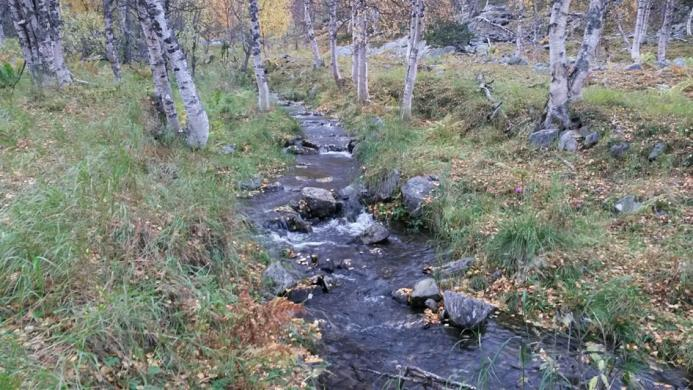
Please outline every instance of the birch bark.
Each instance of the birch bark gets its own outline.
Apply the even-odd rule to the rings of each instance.
[[[143,1],[152,23],[153,30],[166,49],[166,53],[176,78],[179,90],[187,116],[186,128],[187,132],[187,144],[194,148],[201,148],[207,145],[209,133],[209,122],[207,114],[199,98],[195,84],[190,74],[185,56],[175,36],[169,27],[163,7],[159,0],[139,0]]]
[[[113,30],[112,9],[113,5],[112,0],[103,0],[104,26],[104,32],[106,44],[106,55],[111,65],[116,81],[121,81],[121,71],[120,64],[117,52],[115,48],[115,40]]]
[[[352,70],[351,74],[354,87],[357,88],[358,82],[358,66],[359,62],[358,51],[358,17],[357,0],[352,0],[351,7],[351,19],[352,41]]]
[[[48,7],[50,26],[50,33],[52,38],[56,73],[59,85],[63,86],[72,83],[72,75],[66,66],[62,41],[62,20],[60,12],[59,0],[48,0]]]
[[[660,64],[666,64],[666,56],[667,46],[670,38],[671,32],[672,17],[674,9],[675,4],[675,0],[666,0],[664,7],[663,14],[663,18],[662,25],[659,31],[658,43],[657,60]]]
[[[311,5],[310,0],[303,0],[304,10],[304,20],[306,27],[307,34],[311,47],[313,58],[313,64],[314,68],[321,68],[324,64],[321,58],[320,53],[319,47],[316,39],[311,14]]]
[[[251,48],[254,64],[254,69],[258,91],[258,103],[260,111],[270,111],[270,104],[269,89],[264,65],[261,56],[261,31],[259,21],[259,10],[257,0],[249,0],[249,12],[251,23]]]
[[[570,96],[571,101],[580,99],[585,80],[589,74],[590,68],[594,58],[597,47],[600,41],[603,29],[603,23],[607,0],[591,0],[589,6],[586,16],[587,19],[583,39],[574,68],[571,72],[568,80]]]
[[[417,75],[418,60],[425,10],[424,0],[411,0],[412,13],[411,16],[411,33],[409,45],[410,49],[407,64],[407,69],[404,88],[401,111],[401,116],[403,120],[407,121],[411,119],[412,113],[412,105],[413,93]]]
[[[523,48],[523,22],[525,11],[524,0],[516,0],[518,9],[517,12],[517,18],[516,41],[516,47],[515,58],[522,58],[524,49]]]
[[[357,0],[358,42],[357,46],[358,54],[358,75],[357,90],[358,102],[361,104],[365,104],[369,101],[368,78],[368,60],[367,56],[368,36],[368,20],[367,15],[366,0]]]
[[[691,7],[691,10],[689,14],[686,27],[687,35],[689,36],[693,35],[693,7]]]
[[[337,53],[337,0],[328,0],[329,12],[329,39],[331,58],[331,69],[333,77],[337,85],[341,87],[342,81],[342,77],[340,73],[339,68]]]
[[[567,105],[569,96],[568,77],[568,70],[566,62],[566,53],[565,42],[566,36],[567,16],[571,0],[553,0],[549,28],[549,42],[551,78],[549,97],[544,124],[545,129],[555,128],[554,124],[558,124],[559,127],[565,128],[569,127],[569,119]]]
[[[166,124],[167,128],[175,133],[181,133],[181,128],[176,109],[172,91],[160,40],[152,28],[152,24],[147,12],[142,4],[138,4],[138,16],[140,25],[147,48],[149,61],[150,66],[155,89],[155,96],[165,116]]]
[[[643,39],[646,35],[651,5],[651,0],[638,0],[638,7],[636,17],[636,21],[631,50],[630,52],[631,58],[635,63],[641,63],[641,55],[640,50]]]

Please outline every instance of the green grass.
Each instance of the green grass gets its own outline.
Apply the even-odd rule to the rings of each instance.
[[[201,377],[240,383],[288,385],[286,374],[294,368],[293,354],[284,352],[269,360],[262,356],[263,345],[251,346],[235,326],[247,315],[254,316],[256,302],[242,299],[245,290],[254,294],[259,283],[257,268],[267,260],[235,213],[237,182],[254,174],[266,174],[291,162],[281,151],[282,140],[296,134],[296,123],[280,110],[261,115],[255,112],[255,96],[248,84],[223,77],[228,71],[212,67],[200,69],[198,85],[212,122],[209,148],[191,152],[180,139],[159,143],[147,130],[151,120],[147,97],[152,85],[147,73],[139,68],[126,71],[123,83],[114,85],[105,64],[72,64],[79,78],[89,80],[90,86],[71,86],[62,91],[33,92],[25,78],[13,94],[0,97],[0,297],[0,387],[21,382],[22,387],[100,387],[109,384],[121,387],[201,385]],[[266,327],[279,342],[293,348],[283,327]],[[223,145],[235,143],[239,150],[231,156],[219,153]],[[282,375],[264,376],[270,370]]]

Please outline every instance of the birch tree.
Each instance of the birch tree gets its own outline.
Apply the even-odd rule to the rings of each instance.
[[[553,0],[551,8],[551,12],[549,28],[549,51],[551,75],[551,81],[549,93],[549,98],[547,106],[543,125],[545,129],[555,128],[555,123],[560,128],[567,128],[569,124],[568,108],[567,106],[569,94],[568,79],[568,70],[566,60],[566,51],[565,42],[566,36],[567,16],[571,0]]]
[[[152,28],[152,24],[146,9],[143,4],[138,3],[138,17],[140,25],[147,48],[150,67],[154,84],[155,98],[161,110],[164,114],[167,128],[174,133],[181,133],[181,128],[176,109],[167,69],[162,48],[162,43],[157,35]]]
[[[31,73],[32,81],[36,86],[41,87],[48,85],[64,86],[72,82],[72,77],[65,64],[60,31],[61,25],[58,0],[9,0],[10,11],[13,22],[27,67]]]
[[[356,46],[357,56],[357,92],[358,102],[361,104],[365,104],[369,101],[368,80],[368,60],[367,56],[368,36],[368,20],[366,0],[356,0],[356,24],[357,28],[356,32],[357,40]]]
[[[517,18],[516,39],[516,45],[515,58],[523,58],[523,22],[525,11],[524,0],[516,0],[517,4],[517,15],[516,20]]]
[[[662,25],[658,33],[658,44],[657,59],[658,63],[662,64],[666,64],[666,52],[668,43],[670,38],[671,32],[672,17],[675,5],[675,0],[665,0],[663,12],[663,18]]]
[[[0,45],[1,47],[4,43],[5,39],[5,35],[3,25],[1,21],[0,23]]]
[[[131,18],[130,10],[131,8],[130,0],[118,0],[119,6],[119,10],[121,21],[122,41],[123,59],[123,63],[127,64],[130,63],[132,55],[131,52],[131,39],[132,35]]]
[[[209,133],[209,122],[207,114],[200,100],[196,87],[189,71],[186,59],[176,37],[170,28],[160,0],[140,0],[144,5],[152,22],[151,24],[154,32],[163,44],[168,59],[174,72],[179,90],[187,116],[186,128],[187,144],[194,148],[201,148],[207,145]]]
[[[342,77],[339,70],[337,51],[337,0],[328,0],[329,14],[329,40],[331,60],[331,70],[337,86],[341,86],[342,82]]]
[[[692,5],[688,18],[686,26],[687,35],[692,37],[693,33],[693,7]]]
[[[359,64],[357,44],[358,40],[358,32],[357,7],[357,0],[351,0],[351,16],[352,50],[352,70],[351,74],[354,87],[357,88],[358,82],[358,62]]]
[[[423,32],[423,26],[425,10],[424,0],[411,0],[411,4],[410,35],[407,65],[401,111],[401,116],[403,120],[410,120],[412,115],[412,102],[415,83],[417,75],[418,61],[421,37]]]
[[[113,31],[112,9],[113,5],[112,0],[103,0],[104,29],[104,33],[106,44],[106,55],[111,65],[114,76],[117,81],[121,81],[121,72],[119,58],[115,46],[115,39]]]
[[[311,47],[313,59],[313,65],[315,69],[320,68],[324,65],[320,55],[320,51],[315,34],[311,14],[311,0],[303,0],[304,10],[304,20],[306,28],[308,40],[309,40]]]
[[[634,62],[639,64],[641,61],[641,55],[640,50],[642,42],[647,32],[650,11],[651,9],[651,0],[637,0],[638,7],[637,10],[635,27],[632,42],[632,44],[630,52],[631,58]]]
[[[268,83],[264,65],[261,56],[261,32],[259,20],[259,10],[257,0],[249,0],[249,16],[251,23],[251,48],[254,64],[254,70],[258,91],[258,105],[260,111],[270,111],[270,100]]]
[[[570,74],[568,82],[569,82],[570,101],[581,99],[584,83],[589,73],[595,54],[598,45],[602,37],[604,16],[608,0],[590,0],[589,8],[586,14],[586,24],[584,32],[582,44],[579,50],[575,65]]]

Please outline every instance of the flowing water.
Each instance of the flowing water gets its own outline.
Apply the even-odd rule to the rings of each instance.
[[[315,223],[312,234],[291,233],[277,229],[262,228],[272,210],[300,197],[302,187],[317,187],[337,191],[352,183],[359,173],[359,163],[345,150],[350,139],[338,121],[309,111],[299,103],[284,103],[285,108],[299,123],[307,140],[321,147],[320,154],[297,156],[295,166],[285,171],[276,190],[259,193],[247,202],[245,214],[260,228],[262,241],[274,256],[280,256],[280,251],[288,248],[304,256],[316,255],[319,264],[302,266],[307,275],[325,275],[333,285],[328,292],[316,288],[304,303],[308,318],[322,322],[323,341],[319,352],[329,365],[327,371],[319,380],[318,387],[329,389],[446,388],[440,385],[429,387],[411,382],[398,383],[392,376],[401,373],[407,367],[415,367],[451,380],[475,385],[486,382],[489,388],[520,389],[523,378],[527,389],[538,388],[552,377],[550,368],[540,356],[544,354],[554,359],[561,375],[574,384],[585,383],[598,373],[580,359],[575,342],[568,337],[540,331],[508,316],[494,314],[479,332],[464,335],[456,328],[440,325],[426,326],[422,313],[395,301],[391,296],[392,291],[402,287],[412,287],[415,282],[425,277],[422,270],[425,265],[436,265],[439,261],[434,247],[423,237],[397,232],[383,245],[365,246],[355,239],[374,219],[363,211],[354,222],[342,217]],[[675,388],[686,388],[686,380],[679,371],[646,367],[636,374],[644,389],[659,388],[657,383],[666,383]],[[345,259],[350,259],[350,267],[323,266],[330,263],[340,263]],[[520,352],[524,347],[531,352],[531,358],[521,359]]]

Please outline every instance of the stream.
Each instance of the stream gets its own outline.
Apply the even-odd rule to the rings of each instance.
[[[317,264],[298,264],[306,276],[323,275],[330,286],[328,291],[318,288],[303,296],[293,298],[304,302],[307,320],[320,320],[323,338],[318,353],[329,365],[315,387],[326,389],[449,388],[439,383],[431,386],[409,381],[400,382],[394,378],[410,366],[453,381],[481,387],[510,389],[523,388],[561,388],[582,387],[599,372],[584,361],[574,339],[526,325],[521,320],[502,314],[493,314],[479,332],[466,333],[447,325],[425,325],[423,312],[393,300],[391,291],[411,286],[427,276],[421,271],[425,265],[438,265],[441,261],[432,243],[422,234],[414,235],[394,230],[387,243],[367,246],[358,241],[358,237],[374,220],[364,210],[354,221],[341,217],[314,222],[312,233],[298,233],[267,226],[267,217],[273,210],[300,198],[303,187],[315,187],[338,191],[352,183],[359,176],[359,163],[346,151],[350,138],[339,121],[310,111],[300,103],[282,102],[282,107],[300,123],[305,139],[320,147],[320,154],[297,155],[294,166],[286,170],[272,191],[259,192],[244,203],[244,214],[258,227],[261,241],[274,258],[280,258],[283,250],[290,249],[299,255],[294,262],[302,258],[317,259]],[[685,374],[677,370],[644,367],[635,374],[643,388],[687,388]],[[550,366],[539,355],[550,356],[557,367],[554,377],[562,376],[572,384],[548,385]],[[524,347],[532,354],[523,363],[519,353]],[[616,381],[613,388],[619,388],[621,375],[611,374]],[[344,259],[350,259],[348,266],[335,266],[343,263]]]

